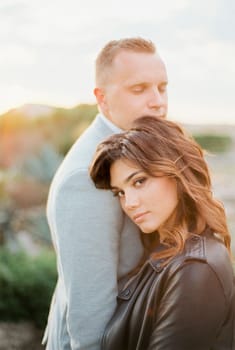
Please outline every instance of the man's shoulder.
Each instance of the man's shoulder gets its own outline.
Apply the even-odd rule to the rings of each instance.
[[[102,115],[98,114],[93,121],[89,126],[81,135],[75,143],[75,145],[80,146],[78,147],[85,145],[83,144],[91,145],[91,147],[97,146],[97,144],[115,132],[108,123],[106,123],[104,118]]]
[[[68,152],[58,170],[55,177],[57,183],[66,179],[64,178],[69,178],[77,173],[82,173],[84,176],[84,172],[88,176],[88,168],[91,162],[98,144],[102,141],[107,137],[113,133],[102,120],[98,115],[91,124],[81,135],[76,141]]]

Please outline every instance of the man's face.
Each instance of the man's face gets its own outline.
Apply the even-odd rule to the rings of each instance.
[[[100,92],[99,99],[97,93],[96,95],[99,105],[104,115],[116,125],[122,129],[128,129],[134,120],[142,116],[150,115],[165,118],[167,113],[167,84],[168,80],[165,65],[157,54],[145,53],[139,53],[127,51],[121,51],[115,58],[105,84],[103,88],[98,89]]]

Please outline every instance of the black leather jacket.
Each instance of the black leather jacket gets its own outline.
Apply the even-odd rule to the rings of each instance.
[[[227,250],[223,244],[211,233],[201,236],[193,235],[186,242],[184,252],[176,257],[166,266],[162,268],[162,261],[149,259],[135,276],[128,279],[118,296],[118,305],[114,314],[106,328],[102,341],[102,350],[228,350],[235,349],[235,299],[233,271]]]

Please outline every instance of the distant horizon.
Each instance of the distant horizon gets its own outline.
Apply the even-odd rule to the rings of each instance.
[[[49,104],[37,103],[32,102],[28,103],[24,103],[8,109],[2,112],[0,110],[0,117],[4,116],[4,115],[14,111],[15,110],[19,110],[28,107],[32,106],[45,108],[52,109],[73,109],[81,105],[97,105],[97,103],[95,102],[89,102],[85,101],[87,102],[80,102],[76,104],[69,106]],[[201,119],[199,122],[193,121],[186,121],[171,115],[170,116],[168,112],[168,118],[173,121],[181,123],[185,125],[200,126],[200,125],[207,126],[220,126],[224,127],[229,126],[235,127],[235,120],[225,121],[227,122],[221,121],[209,121],[204,118],[204,122],[203,123]],[[46,113],[45,111],[45,117],[50,114],[50,112]],[[38,117],[43,116],[43,112],[41,115],[39,112]],[[30,116],[33,117],[37,118],[37,116]]]

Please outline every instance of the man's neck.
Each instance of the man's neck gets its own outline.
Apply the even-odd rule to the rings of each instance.
[[[109,127],[114,133],[119,133],[123,131],[122,129],[121,129],[112,122],[105,116],[101,113],[99,114],[102,119]]]

